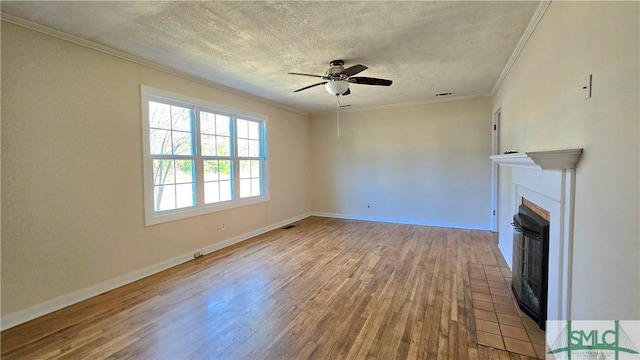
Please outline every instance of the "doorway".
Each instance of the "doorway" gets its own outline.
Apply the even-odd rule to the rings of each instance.
[[[493,232],[498,232],[499,226],[498,220],[499,218],[498,208],[499,200],[499,165],[492,161],[492,174],[491,187],[492,194],[491,199],[492,207],[491,230]],[[492,139],[492,155],[498,155],[500,150],[500,138],[499,133],[501,113],[501,108],[499,107],[494,111],[493,116]]]

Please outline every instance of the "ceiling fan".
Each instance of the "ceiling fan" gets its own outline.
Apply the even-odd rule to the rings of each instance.
[[[293,91],[298,92],[304,90],[320,85],[325,85],[326,90],[331,94],[337,96],[341,95],[345,96],[350,94],[349,83],[365,85],[390,86],[393,81],[384,79],[367,77],[361,77],[353,76],[369,68],[367,66],[359,64],[344,69],[344,60],[334,60],[329,63],[330,67],[324,75],[317,75],[311,74],[290,72],[289,74],[321,78],[326,81],[313,84]]]

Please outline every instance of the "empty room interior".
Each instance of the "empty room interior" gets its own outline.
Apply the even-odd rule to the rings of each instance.
[[[640,320],[640,2],[505,1],[345,2],[65,2],[1,1],[1,358],[6,359],[265,359],[418,359],[546,359],[560,349],[549,336],[565,320]]]

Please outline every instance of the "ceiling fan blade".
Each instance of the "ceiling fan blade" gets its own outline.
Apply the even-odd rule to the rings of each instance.
[[[348,89],[342,94],[340,95],[345,96],[346,96],[350,94],[350,92],[351,94],[350,89]]]
[[[326,82],[322,82],[310,85],[296,90],[294,90],[294,92],[298,92],[304,90],[320,85],[326,84],[328,82],[324,81]]]
[[[291,72],[287,74],[296,75],[297,75],[313,77],[322,78],[324,79],[326,77],[322,75],[307,74],[305,73],[295,73]]]
[[[368,85],[389,86],[393,83],[392,82],[391,80],[377,78],[365,77],[350,77],[347,81],[351,83]]]
[[[358,64],[353,66],[352,66],[342,71],[341,74],[343,74],[347,76],[348,77],[355,75],[367,69],[368,69],[368,67],[364,65]]]

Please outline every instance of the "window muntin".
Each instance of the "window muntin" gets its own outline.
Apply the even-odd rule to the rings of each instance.
[[[152,155],[193,155],[192,109],[161,103],[154,101],[149,101],[149,121],[151,152]]]
[[[145,168],[145,222],[149,225],[260,202],[268,201],[266,150],[266,119],[184,96],[142,86],[144,164]]]
[[[239,118],[237,121],[237,133],[238,155],[240,171],[239,170],[240,186],[240,198],[246,198],[262,195],[262,189],[261,185],[262,181],[261,156],[262,151],[261,146],[261,138],[260,123],[255,121]]]
[[[234,176],[233,158],[232,146],[234,142],[232,135],[232,125],[235,120],[235,116],[209,111],[199,111],[201,151],[203,160],[204,182],[204,204],[210,204],[231,201],[234,199],[234,181],[237,176]]]
[[[193,113],[192,109],[182,106],[150,100],[149,105],[149,112],[150,154],[153,165],[153,199],[155,212],[191,207],[195,204],[195,199],[194,152],[192,117]]]
[[[154,199],[154,211],[156,212],[188,207],[195,205],[195,179],[193,170],[194,166],[194,160],[188,160],[158,159],[153,159]]]
[[[233,199],[233,195],[232,162],[229,160],[203,160],[204,176],[204,202],[208,204],[220,202],[229,201]]]
[[[243,198],[257,196],[261,196],[261,177],[260,162],[257,160],[240,160],[240,197]]]

